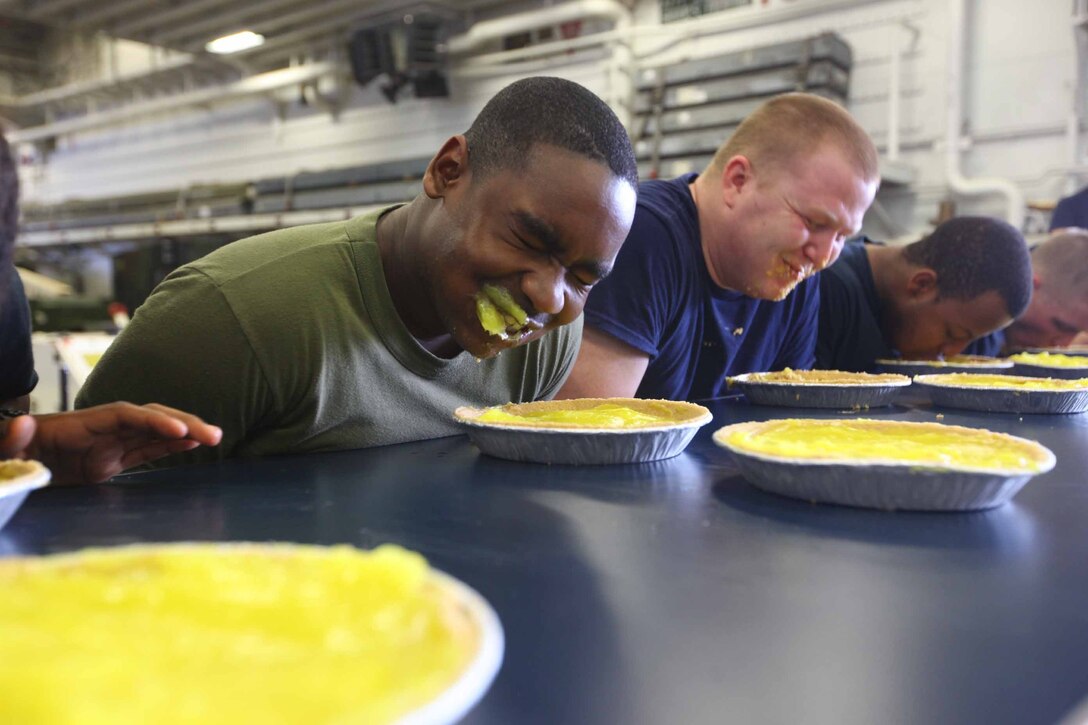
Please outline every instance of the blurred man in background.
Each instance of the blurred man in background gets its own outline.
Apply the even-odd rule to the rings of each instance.
[[[52,470],[54,482],[65,483],[101,482],[124,470],[173,453],[191,450],[201,445],[215,446],[221,435],[220,430],[189,414],[156,404],[140,406],[120,402],[76,412],[32,416],[27,414],[30,393],[37,382],[31,351],[29,310],[19,277],[12,263],[18,216],[18,176],[8,143],[0,133],[0,372],[0,389],[6,402],[0,413],[0,456],[38,459]]]
[[[1031,250],[1031,262],[1034,292],[1029,306],[1016,320],[1003,331],[989,336],[971,346],[968,352],[993,355],[1033,348],[1047,348],[1064,347],[1078,342],[1078,336],[1088,331],[1088,230],[1073,228],[1055,230],[1048,239]]]

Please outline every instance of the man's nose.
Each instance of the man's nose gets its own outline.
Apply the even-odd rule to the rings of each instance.
[[[809,242],[805,247],[805,256],[812,264],[816,270],[820,270],[833,263],[841,251],[844,238],[836,231],[822,231],[810,235]]]
[[[536,311],[551,315],[557,315],[563,310],[565,303],[565,269],[560,265],[556,263],[535,270],[524,275],[522,282],[522,291],[526,295]]]

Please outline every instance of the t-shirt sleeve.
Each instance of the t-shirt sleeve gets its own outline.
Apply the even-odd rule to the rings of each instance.
[[[654,358],[660,352],[660,344],[669,328],[672,311],[680,290],[686,287],[679,278],[678,247],[674,234],[658,216],[639,206],[630,232],[619,253],[611,274],[592,288],[585,309],[585,324],[606,333]]]
[[[13,265],[4,273],[8,275],[6,298],[0,304],[0,360],[2,371],[0,377],[0,402],[9,401],[29,394],[37,384],[38,378],[34,368],[31,340],[31,331],[29,307],[21,280]]]
[[[814,278],[804,282],[802,287],[794,291],[794,308],[788,320],[788,328],[775,361],[774,370],[780,370],[786,367],[804,370],[813,368],[816,360],[816,351],[820,298],[820,292],[818,280]]]
[[[159,403],[192,413],[223,429],[223,440],[217,448],[202,447],[164,461],[173,464],[214,460],[228,456],[271,414],[273,403],[266,377],[229,303],[218,288],[203,272],[186,266],[170,275],[136,312],[132,320],[98,362],[76,399],[77,409],[121,400],[138,404]]]

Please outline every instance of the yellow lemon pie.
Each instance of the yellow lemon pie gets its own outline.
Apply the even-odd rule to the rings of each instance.
[[[13,723],[286,723],[392,723],[434,701],[458,681],[476,660],[482,641],[481,624],[448,578],[435,575],[421,556],[390,545],[366,552],[343,546],[181,544],[94,549],[67,555],[0,560],[0,722]]]
[[[929,395],[935,405],[988,412],[1046,414],[1067,414],[1085,412],[1088,408],[1088,378],[1070,379],[1000,375],[958,373],[951,374],[915,376],[915,383]]]
[[[781,419],[769,421],[742,423],[724,427],[715,433],[714,441],[731,452],[747,479],[758,487],[795,498],[887,509],[942,510],[969,510],[993,507],[1007,501],[1031,476],[1051,470],[1055,462],[1052,452],[1033,441],[985,430],[933,423],[861,419],[847,420]]]
[[[585,464],[624,463],[668,458],[681,452],[698,429],[713,418],[705,407],[690,402],[625,398],[586,398],[567,400],[534,402],[481,408],[461,407],[454,412],[454,419],[464,427],[474,443],[486,454],[514,460],[547,463]]]

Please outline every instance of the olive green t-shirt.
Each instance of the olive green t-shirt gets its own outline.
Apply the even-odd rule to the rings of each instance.
[[[154,291],[100,360],[76,399],[80,408],[121,400],[137,403],[157,402],[197,414],[224,429],[222,444],[165,459],[166,464],[223,458],[368,447],[452,435],[460,432],[450,418],[457,405],[488,405],[553,397],[567,376],[577,355],[582,320],[480,363],[465,351],[450,360],[436,357],[419,345],[396,314],[383,272],[374,228],[382,210],[346,221],[284,229],[234,242],[172,273]]]

